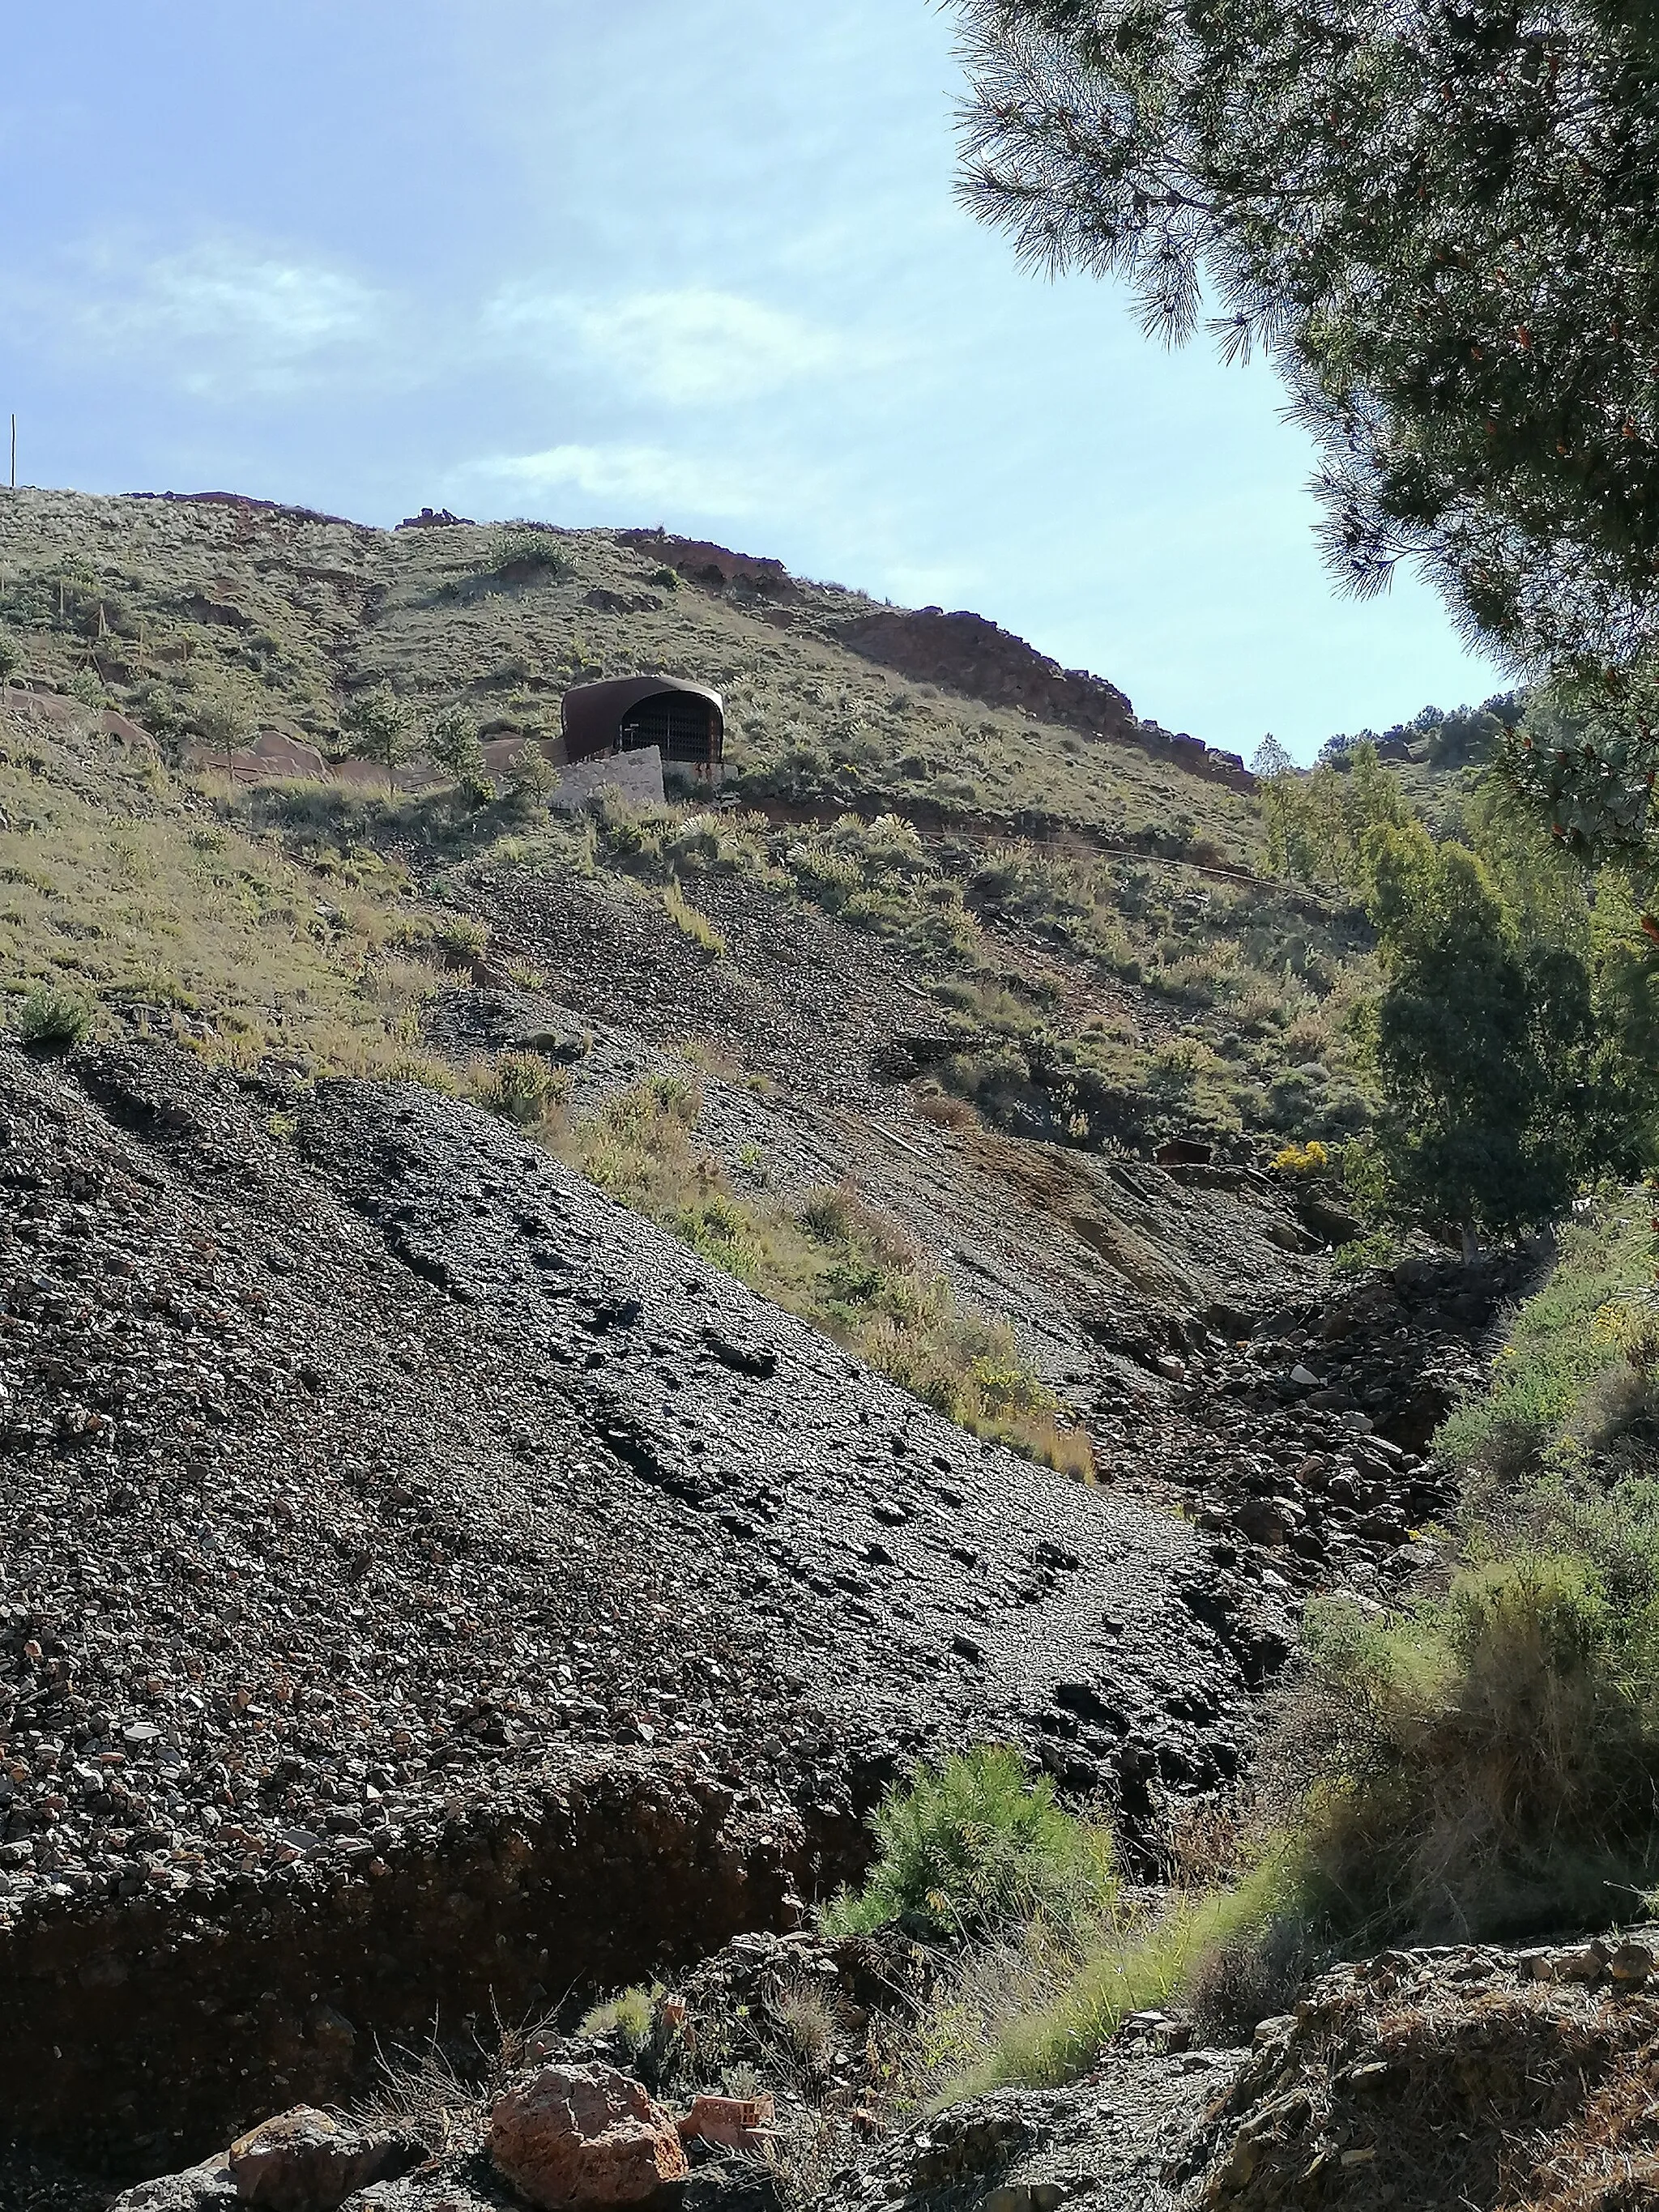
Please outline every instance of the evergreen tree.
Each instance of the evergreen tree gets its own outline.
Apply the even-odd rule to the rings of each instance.
[[[1659,17],[1647,1],[1364,0],[1322,9],[1274,0],[957,0],[975,94],[966,112],[963,198],[979,215],[1011,230],[1027,260],[1119,276],[1134,291],[1147,330],[1178,342],[1195,331],[1206,298],[1224,356],[1264,349],[1289,386],[1293,412],[1318,442],[1326,552],[1350,587],[1379,590],[1401,557],[1419,562],[1443,591],[1462,626],[1529,672],[1578,687],[1577,744],[1534,765],[1534,797],[1594,822],[1602,799],[1644,812],[1659,736],[1640,696],[1659,651]]]
[[[441,709],[433,720],[427,735],[425,750],[434,763],[457,784],[474,785],[483,776],[484,759],[477,726],[464,708],[453,704]]]
[[[1466,1247],[1549,1220],[1562,1210],[1604,1137],[1588,1112],[1597,1053],[1589,978],[1583,962],[1568,947],[1525,945],[1483,861],[1462,845],[1436,846],[1420,825],[1376,830],[1367,842],[1371,906],[1388,985],[1375,1010],[1375,1053],[1385,1103],[1378,1138],[1401,1210],[1459,1232]]]
[[[340,720],[349,754],[374,763],[384,769],[390,789],[397,768],[410,758],[416,746],[411,713],[388,683],[383,683],[351,700],[342,711]]]
[[[258,727],[259,697],[246,682],[227,670],[211,675],[198,691],[191,706],[190,718],[194,734],[213,752],[227,776],[233,774],[234,756],[250,744]]]

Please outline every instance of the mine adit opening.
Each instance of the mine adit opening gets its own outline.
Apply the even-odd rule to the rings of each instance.
[[[720,694],[697,684],[657,676],[619,678],[573,688],[563,696],[562,719],[565,758],[570,763],[615,753],[657,747],[664,763],[687,768],[708,782],[718,781],[722,759],[724,732],[723,701]]]

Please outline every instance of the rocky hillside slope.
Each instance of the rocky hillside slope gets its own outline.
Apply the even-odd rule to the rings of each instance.
[[[1287,1625],[1254,1595],[1217,1614],[1201,1547],[1178,1522],[981,1445],[575,1179],[495,1120],[412,1087],[325,1085],[271,1135],[282,1097],[203,1073],[173,1048],[119,1048],[45,1068],[7,1054],[3,1083],[4,1657],[0,2032],[7,2124],[104,2139],[152,2079],[190,2064],[163,2132],[185,2148],[277,2076],[343,2087],[372,2032],[413,2031],[445,1995],[485,1971],[503,2002],[794,1911],[791,1885],[818,1890],[857,1847],[853,1809],[928,1743],[1060,1732],[1066,1771],[1146,1819],[1157,1791],[1237,1772],[1249,1729],[1243,1693],[1260,1638]],[[411,1957],[392,1934],[410,1882],[466,1845],[515,1902],[463,1915]],[[327,1936],[289,1938],[258,1971],[281,1984],[275,2011],[221,2017],[225,1960],[258,1914],[285,1926],[309,1893]],[[638,1793],[652,1784],[665,1807],[634,1841],[547,1842],[596,1790]],[[690,1892],[623,1902],[614,1853],[690,1854]],[[570,1905],[526,1954],[507,1957],[538,1881]],[[319,2026],[316,1982],[339,1983],[338,1916],[366,1957]],[[179,2040],[202,2002],[213,2014],[212,2051]]]
[[[1237,768],[1139,720],[1109,684],[1053,668],[976,617],[889,610],[720,550],[629,533],[364,529],[244,502],[92,500],[32,492],[0,503],[0,612],[33,684],[0,698],[0,983],[13,1010],[66,989],[91,1035],[0,1051],[0,2134],[156,2173],[284,2103],[364,2086],[378,2041],[529,2010],[691,1958],[741,1929],[787,1929],[861,1860],[861,1816],[883,1784],[927,1748],[1009,1737],[1117,1824],[1143,1870],[1178,1803],[1237,1776],[1310,1590],[1387,1601],[1434,1560],[1419,1532],[1448,1501],[1425,1449],[1514,1278],[1419,1258],[1339,1283],[1331,1249],[1358,1231],[1341,1200],[1272,1168],[1283,1139],[1358,1127],[1368,1111],[1346,1018],[1369,974],[1361,917],[1253,874],[1260,823]],[[534,804],[296,784],[236,787],[183,764],[192,719],[224,682],[258,685],[272,724],[331,740],[345,700],[384,678],[422,713],[458,697],[496,730],[544,728],[565,681],[651,664],[719,684],[733,702],[735,805],[554,823]]]
[[[326,740],[336,732],[339,699],[387,677],[411,701],[470,702],[490,734],[557,730],[559,695],[570,682],[655,668],[714,684],[727,695],[739,781],[760,789],[796,754],[789,781],[816,774],[828,799],[908,789],[960,816],[1078,823],[1103,833],[1200,838],[1236,852],[1249,836],[1241,763],[1141,720],[1110,684],[1057,666],[979,617],[890,610],[856,592],[792,578],[777,564],[651,532],[459,526],[383,532],[249,500],[149,500],[21,490],[0,500],[0,621],[25,647],[27,674],[52,684],[88,666],[148,728],[187,727],[191,700],[208,676],[231,671],[258,684],[270,726]]]

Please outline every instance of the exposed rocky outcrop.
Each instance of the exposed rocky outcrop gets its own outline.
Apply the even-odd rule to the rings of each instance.
[[[1608,2212],[1651,2203],[1659,2191],[1659,2117],[1650,2087],[1659,2051],[1659,2002],[1643,1993],[1654,1964],[1650,1944],[1630,1940],[1588,1956],[1583,1946],[1523,1952],[1469,1946],[1389,1953],[1322,1977],[1286,2016],[1261,2023],[1249,2059],[1176,2170],[1194,2203],[1221,2212],[1261,2212],[1282,2205],[1340,2205],[1347,2212],[1409,2206],[1424,2211]]]
[[[1237,2074],[1242,2055],[1234,2051],[1140,2050],[1111,2054],[1086,2084],[1060,2091],[1008,2091],[959,2103],[897,2136],[863,2163],[836,2175],[825,2203],[861,2212],[1055,2212],[1073,2203],[1115,2212],[1189,2212],[1191,2195],[1171,2173],[1191,2152],[1207,2108]]]
[[[660,561],[664,566],[709,589],[720,590],[733,586],[783,603],[799,597],[796,585],[781,561],[771,557],[745,555],[709,541],[688,539],[666,532],[648,530],[626,530],[617,532],[617,542]]]
[[[838,627],[837,639],[864,656],[918,681],[930,682],[990,705],[1013,708],[1104,742],[1133,745],[1200,776],[1243,792],[1255,786],[1240,756],[1208,747],[1201,740],[1139,720],[1125,695],[1108,682],[1084,670],[1065,670],[1023,640],[976,613],[928,607],[918,610],[884,609],[859,616]]]

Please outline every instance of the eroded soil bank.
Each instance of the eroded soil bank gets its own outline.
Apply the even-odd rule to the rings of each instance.
[[[123,1906],[28,1915],[0,1937],[0,2130],[118,2178],[137,2178],[204,2157],[264,2115],[296,2101],[327,2102],[364,2093],[374,2082],[378,2050],[440,2036],[489,2045],[499,2021],[515,2023],[567,1996],[688,1963],[739,1931],[799,1925],[805,1896],[857,1872],[864,1853],[860,1827],[850,1816],[804,1826],[736,1808],[732,1791],[705,1779],[609,1763],[510,1812],[457,1821],[437,1849],[234,1884],[205,1912],[182,1893]]]

